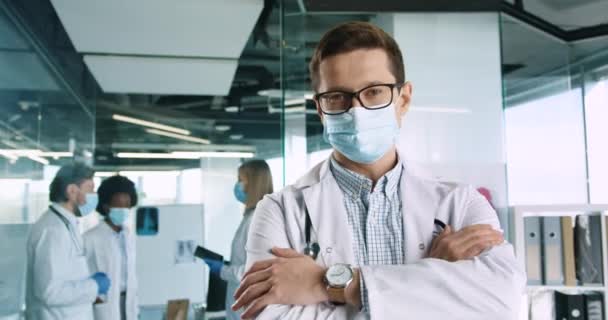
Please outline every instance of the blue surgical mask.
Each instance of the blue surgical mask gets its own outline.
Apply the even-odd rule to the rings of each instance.
[[[110,208],[108,215],[108,216],[113,224],[117,226],[121,226],[127,223],[130,213],[130,209],[128,208]]]
[[[247,200],[247,195],[244,189],[244,186],[242,182],[239,182],[235,184],[234,189],[234,195],[236,199],[240,202],[244,204]]]
[[[88,215],[93,212],[96,208],[98,204],[98,195],[95,193],[87,193],[86,196],[85,202],[84,204],[79,206],[79,208],[80,216],[83,217]]]
[[[354,162],[365,164],[370,164],[375,162],[385,155],[395,143],[399,133],[399,126],[396,117],[395,108],[392,104],[382,109],[371,110],[361,107],[354,107],[344,114],[324,116],[324,139],[335,148],[339,152]]]

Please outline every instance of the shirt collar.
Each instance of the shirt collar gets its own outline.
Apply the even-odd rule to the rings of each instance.
[[[58,203],[52,203],[52,207],[63,216],[68,220],[71,225],[77,228],[79,223],[77,217],[71,212],[70,212]]]
[[[105,217],[101,216],[102,217],[99,221],[99,223],[103,225],[106,230],[107,231],[114,235],[118,235],[116,236],[122,235],[126,233],[128,233],[128,227],[126,226],[122,226],[121,230],[117,232],[105,221]]]
[[[333,156],[330,159],[330,169],[342,191],[348,196],[353,197],[358,197],[364,191],[371,193],[372,181],[368,178],[351,170],[345,168],[336,161]],[[400,158],[398,158],[398,162],[395,167],[385,174],[377,183],[376,190],[382,190],[387,195],[391,195],[397,191],[400,181],[403,168],[403,164]]]

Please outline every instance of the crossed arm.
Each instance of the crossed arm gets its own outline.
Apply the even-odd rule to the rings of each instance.
[[[244,275],[242,283],[235,296],[238,300],[232,308],[236,310],[245,307],[245,311],[242,315],[244,319],[255,317],[266,307],[270,305],[311,305],[320,304],[328,301],[328,296],[323,279],[326,269],[318,265],[311,259],[290,249],[273,248],[272,252],[275,258],[256,262]],[[469,259],[478,256],[481,252],[499,244],[504,241],[502,234],[494,229],[489,225],[474,225],[455,232],[448,226],[433,242],[429,257],[451,262]],[[361,308],[360,270],[355,268],[355,276],[345,292],[346,303],[357,310]]]

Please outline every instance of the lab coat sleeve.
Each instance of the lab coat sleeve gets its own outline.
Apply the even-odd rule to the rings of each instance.
[[[253,217],[252,223],[249,232],[247,244],[247,260],[246,269],[249,269],[255,262],[273,258],[270,252],[271,248],[275,247],[288,248],[294,248],[288,238],[282,207],[278,203],[267,196],[266,198],[259,203]],[[327,304],[318,304],[305,306],[293,305],[271,305],[265,308],[263,312],[258,315],[256,319],[260,320],[273,319],[304,319],[308,320],[353,319],[348,316],[349,309],[343,306],[334,306]]]
[[[500,319],[509,320],[517,318],[525,283],[525,274],[516,261],[512,246],[506,242],[473,259],[451,263],[443,260],[428,258],[411,264],[390,266],[362,266],[363,280],[367,288],[372,319],[395,319],[402,318],[406,315],[412,319],[424,318],[431,319],[439,319],[448,316],[453,319]],[[472,188],[468,188],[464,210],[460,223],[461,227],[476,224],[492,224],[496,230],[500,228],[496,214],[487,201]]]
[[[93,303],[96,299],[98,288],[96,282],[89,278],[85,278],[77,280],[64,280],[65,264],[70,261],[68,250],[64,244],[73,241],[69,237],[66,232],[58,232],[58,230],[51,228],[43,230],[41,236],[34,245],[34,271],[33,280],[36,286],[33,293],[47,305],[57,307],[81,304]]]
[[[241,264],[235,265],[230,264],[232,265],[226,265],[222,267],[220,275],[223,280],[236,283],[240,282],[245,270],[245,265]]]
[[[86,257],[87,259],[87,263],[89,267],[89,271],[93,274],[94,274],[100,270],[97,257],[95,248],[94,241],[92,238],[91,234],[88,233],[83,236],[83,240],[84,244]]]
[[[235,283],[239,283],[245,271],[245,264],[239,263],[232,263],[229,265],[225,265],[222,269],[220,275],[221,278],[226,281]],[[247,235],[249,231],[251,224],[248,224],[243,232],[245,236],[242,238],[244,242],[242,244],[242,248],[245,248]]]

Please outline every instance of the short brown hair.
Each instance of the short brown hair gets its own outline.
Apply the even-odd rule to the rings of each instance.
[[[383,49],[386,53],[390,63],[389,67],[398,84],[405,82],[405,71],[402,54],[398,45],[392,37],[380,28],[370,23],[355,21],[341,24],[328,31],[321,39],[312,57],[309,67],[311,77],[312,87],[316,92],[320,83],[319,74],[319,68],[323,59],[340,54],[354,51],[360,49]]]
[[[247,179],[247,190],[245,190],[247,197],[245,205],[247,209],[255,208],[257,204],[265,195],[273,193],[273,185],[271,171],[266,161],[262,160],[251,160],[242,164],[239,168],[239,173],[244,175]]]
[[[93,169],[82,163],[76,162],[74,163],[65,165],[61,167],[52,181],[49,188],[49,197],[51,202],[59,203],[68,201],[67,192],[67,187],[71,184],[75,184],[79,186],[86,180],[92,180],[95,173]]]

